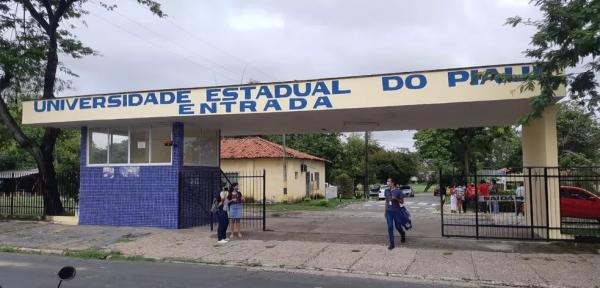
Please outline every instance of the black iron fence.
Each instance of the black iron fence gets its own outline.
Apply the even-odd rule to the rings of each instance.
[[[216,216],[211,210],[212,204],[221,191],[227,192],[233,183],[238,183],[240,191],[242,195],[242,214],[240,220],[241,228],[246,230],[257,229],[266,229],[265,194],[266,184],[265,180],[266,176],[264,171],[256,172],[225,172],[217,170],[209,172],[203,171],[198,172],[192,171],[188,171],[180,173],[179,180],[180,185],[179,192],[179,228],[185,228],[209,225],[212,231],[217,220]]]
[[[38,182],[38,172],[22,171],[20,172],[8,172],[0,173],[0,215],[4,216],[33,217],[40,217],[45,216],[44,198]],[[79,207],[79,174],[75,173],[57,174],[57,187],[64,210],[63,216],[75,216]]]
[[[264,169],[263,171],[256,171],[246,172],[236,171],[222,172],[221,180],[223,184],[223,189],[228,189],[234,183],[238,183],[240,192],[241,192],[243,201],[242,204],[242,216],[240,219],[241,227],[244,229],[259,229],[266,230],[266,173]]]
[[[600,237],[600,168],[589,168],[527,167],[519,170],[506,170],[482,169],[468,173],[440,171],[440,185],[446,193],[440,193],[442,230],[442,236],[452,236],[482,238],[520,239],[543,240],[588,240],[597,241]]]

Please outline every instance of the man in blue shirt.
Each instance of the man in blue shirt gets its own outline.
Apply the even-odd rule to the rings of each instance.
[[[387,225],[388,230],[389,244],[388,249],[391,250],[395,248],[394,237],[394,225],[399,232],[401,236],[401,242],[404,243],[405,241],[405,232],[402,227],[401,218],[402,217],[400,205],[404,203],[404,195],[401,190],[396,187],[396,182],[390,178],[386,181],[389,188],[384,191],[385,201],[385,214]]]

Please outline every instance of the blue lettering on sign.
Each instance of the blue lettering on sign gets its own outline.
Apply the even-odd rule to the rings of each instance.
[[[333,80],[332,83],[332,93],[337,95],[340,94],[347,94],[351,93],[351,91],[350,89],[346,90],[341,90],[339,84],[339,80]]]
[[[319,81],[315,83],[315,86],[313,92],[312,91],[312,96],[314,96],[318,93],[323,93],[321,94],[327,95],[331,94],[326,84],[322,81]]]
[[[217,113],[217,103],[200,103],[200,114],[206,114],[207,112],[207,111],[211,113]]]
[[[101,108],[105,108],[105,106],[106,98],[102,97],[94,97],[93,99],[93,103],[92,105],[93,109]]]
[[[425,76],[420,74],[413,74],[415,75],[410,75],[406,77],[406,87],[409,89],[420,89],[426,86],[427,82],[427,80]],[[415,84],[415,78],[418,82],[418,84]]]
[[[160,95],[160,102],[162,105],[166,105],[174,103],[176,100],[176,99],[175,95],[171,92],[161,92]],[[147,95],[153,94],[155,93],[150,93]]]
[[[127,100],[128,98],[128,102],[129,106],[138,106],[142,104],[143,100],[143,99],[142,95],[138,94],[129,94]]]
[[[275,90],[275,97],[278,98],[282,98],[289,97],[292,93],[292,87],[291,89],[290,85],[284,84],[279,84],[274,86]],[[282,91],[285,90],[285,92]]]
[[[182,103],[191,103],[191,99],[189,99],[189,98],[191,91],[189,90],[179,90],[181,91],[177,91],[177,102],[181,104]],[[168,93],[170,92],[166,92],[164,93]],[[172,93],[171,91],[170,93]]]
[[[328,97],[318,97],[313,107],[313,109],[317,109],[321,107],[319,106],[323,106],[326,108],[333,108],[333,107]]]
[[[235,88],[227,88],[223,89],[223,96],[222,101],[233,101],[237,100],[238,96],[237,91],[239,89]]]
[[[77,106],[78,100],[80,99],[76,98],[72,98],[74,99],[66,99],[67,101],[67,108],[70,110],[74,110]],[[69,101],[70,100],[72,101]]]
[[[273,98],[273,96],[271,92],[268,87],[269,86],[260,86],[260,87],[257,94],[256,99],[261,98],[259,97],[263,96],[267,98]]]
[[[450,71],[452,72],[448,72],[448,83],[449,87],[455,87],[457,82],[464,82],[468,80],[469,78],[469,73],[466,71]]]
[[[244,99],[249,100],[253,97],[252,96],[251,91],[256,89],[256,87],[254,86],[247,86],[245,87],[241,87],[240,90],[243,91],[244,91]]]
[[[289,109],[292,110],[299,110],[303,109],[307,106],[307,102],[306,99],[300,98],[293,98],[291,99],[290,100],[290,105]]]
[[[276,111],[280,111],[282,110],[280,105],[277,100],[273,99],[269,99],[271,100],[268,100],[263,110],[264,111],[266,112],[270,109],[268,108],[272,108]]]
[[[108,97],[108,106],[109,108],[120,107],[122,104],[122,96],[120,95],[113,95]]]
[[[219,88],[212,88],[206,90],[206,101],[209,102],[216,101],[220,101],[219,97],[218,99],[219,92],[222,90]]]
[[[226,112],[228,113],[232,112],[232,105],[236,103],[237,102],[221,102],[220,104],[224,106],[225,106]]]
[[[293,92],[295,96],[302,97],[310,95],[311,87],[312,87],[311,83],[304,83],[304,87],[305,89],[302,93],[300,90],[300,84],[298,83],[294,83],[293,86]]]
[[[194,105],[195,104],[182,104],[180,105],[179,106],[179,114],[182,115],[193,115],[194,113],[193,109]]]
[[[240,101],[240,112],[246,112],[246,110],[249,110],[251,112],[256,112],[256,102],[252,101]]]
[[[144,102],[144,105],[148,105],[150,103],[156,105],[158,105],[158,99],[157,99],[155,94],[153,93],[148,93],[148,94]]]
[[[34,102],[34,111],[37,112],[45,112],[47,104],[46,106],[47,101],[43,101],[37,100],[35,101]]]
[[[80,109],[84,110],[85,109],[90,109],[91,107],[90,103],[88,103],[92,100],[89,98],[81,98],[80,101]]]
[[[402,88],[403,86],[403,81],[401,77],[399,76],[386,76],[382,78],[383,91],[389,91],[398,90]]]

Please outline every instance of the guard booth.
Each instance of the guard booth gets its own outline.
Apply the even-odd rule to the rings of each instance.
[[[180,173],[194,173],[201,176],[196,179],[219,179],[219,140],[222,136],[399,130],[408,129],[508,126],[530,111],[529,98],[539,93],[539,87],[532,91],[520,91],[524,75],[536,72],[531,63],[511,64],[333,78],[269,83],[127,92],[70,97],[24,102],[22,124],[52,127],[82,129],[81,154],[80,224],[147,226],[174,228],[194,226],[183,223],[180,216],[206,204],[195,198],[179,194]],[[557,166],[556,114],[551,106],[540,118],[523,128],[523,143],[524,165],[528,167],[542,167]],[[548,217],[527,218],[533,226],[551,224],[559,214],[559,191],[550,189],[547,202],[530,205],[549,205]],[[219,189],[218,181],[208,182],[199,189],[213,192]],[[565,86],[554,91],[559,98],[566,95]],[[513,76],[511,81],[505,84],[499,73]],[[538,188],[527,187],[533,195],[541,192]]]

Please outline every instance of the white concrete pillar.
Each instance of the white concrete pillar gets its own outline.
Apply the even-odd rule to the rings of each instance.
[[[554,239],[559,239],[567,236],[560,234],[560,199],[559,194],[560,186],[558,176],[558,153],[556,119],[557,106],[553,105],[545,109],[541,117],[531,121],[528,125],[524,125],[522,129],[523,164],[524,168],[526,195],[526,216],[528,225],[539,226],[550,226],[549,232],[544,229],[533,229],[535,237]]]

